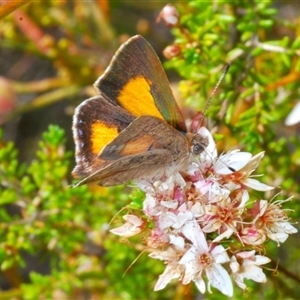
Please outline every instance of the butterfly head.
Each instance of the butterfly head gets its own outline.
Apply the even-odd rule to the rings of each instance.
[[[191,145],[191,153],[194,155],[200,155],[207,147],[209,143],[208,137],[200,135],[201,134],[194,134],[192,138],[190,143]]]

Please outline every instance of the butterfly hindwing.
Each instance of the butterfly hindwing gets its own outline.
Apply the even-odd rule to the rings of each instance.
[[[125,156],[132,155],[149,151],[153,149],[168,149],[176,161],[176,156],[186,149],[187,145],[187,141],[183,134],[178,131],[158,118],[150,116],[142,116],[134,120],[128,127],[127,127],[110,143],[103,149],[99,156],[102,159],[106,160],[111,159],[115,160]]]
[[[177,166],[183,163],[182,159],[187,157],[188,150],[186,137],[179,132],[158,118],[149,116],[141,116],[135,120],[127,127],[110,143],[100,153],[99,158],[107,163],[103,168],[96,171],[79,183],[81,184],[97,180],[101,186],[105,186],[116,185],[128,182],[133,178],[137,179],[141,179],[159,177],[165,170],[165,168],[175,165]]]
[[[94,172],[94,170],[101,168],[107,164],[107,163],[99,158],[99,154],[107,144],[108,144],[118,136],[120,132],[126,128],[135,118],[121,107],[113,104],[105,99],[100,95],[86,100],[80,105],[76,109],[73,122],[73,132],[76,148],[75,153],[77,165],[73,171],[73,175],[77,177],[84,177]]]

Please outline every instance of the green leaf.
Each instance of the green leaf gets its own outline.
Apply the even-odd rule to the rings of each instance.
[[[4,271],[8,269],[13,266],[15,262],[13,258],[6,258],[1,264],[1,270]]]
[[[268,29],[272,27],[274,25],[274,21],[272,20],[260,20],[259,22],[259,26],[262,28]]]
[[[296,38],[293,42],[291,48],[297,50],[299,50],[300,48],[300,36],[296,37]]]

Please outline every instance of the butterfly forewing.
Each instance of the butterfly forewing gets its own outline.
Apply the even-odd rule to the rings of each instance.
[[[121,106],[136,117],[144,115],[151,115],[163,119],[173,127],[180,131],[185,132],[186,128],[185,122],[181,112],[173,96],[168,80],[157,55],[151,45],[142,37],[138,35],[131,38],[125,43],[118,50],[106,72],[96,81],[95,86],[98,90],[100,94],[103,94],[113,102]]]

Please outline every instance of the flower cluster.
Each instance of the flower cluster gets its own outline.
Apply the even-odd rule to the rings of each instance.
[[[256,252],[268,238],[280,244],[285,241],[289,235],[298,231],[290,223],[281,205],[284,200],[270,201],[259,199],[250,201],[249,190],[268,191],[274,189],[251,177],[252,172],[257,168],[264,154],[260,153],[254,156],[249,153],[236,150],[217,156],[216,147],[212,137],[208,130],[202,126],[199,133],[208,138],[209,144],[196,162],[193,156],[188,168],[163,180],[152,183],[140,183],[141,188],[146,192],[146,198],[143,205],[143,217],[129,214],[124,217],[125,222],[121,227],[111,230],[114,234],[129,237],[144,232],[146,236],[144,238],[150,257],[164,261],[166,265],[165,271],[160,276],[154,290],[161,290],[173,279],[178,279],[184,284],[195,283],[200,292],[211,291],[211,286],[217,288],[225,295],[232,296],[233,292],[232,278],[241,289],[247,289],[243,279],[249,279],[259,282],[266,282],[266,277],[261,266],[269,262],[269,258]]]

